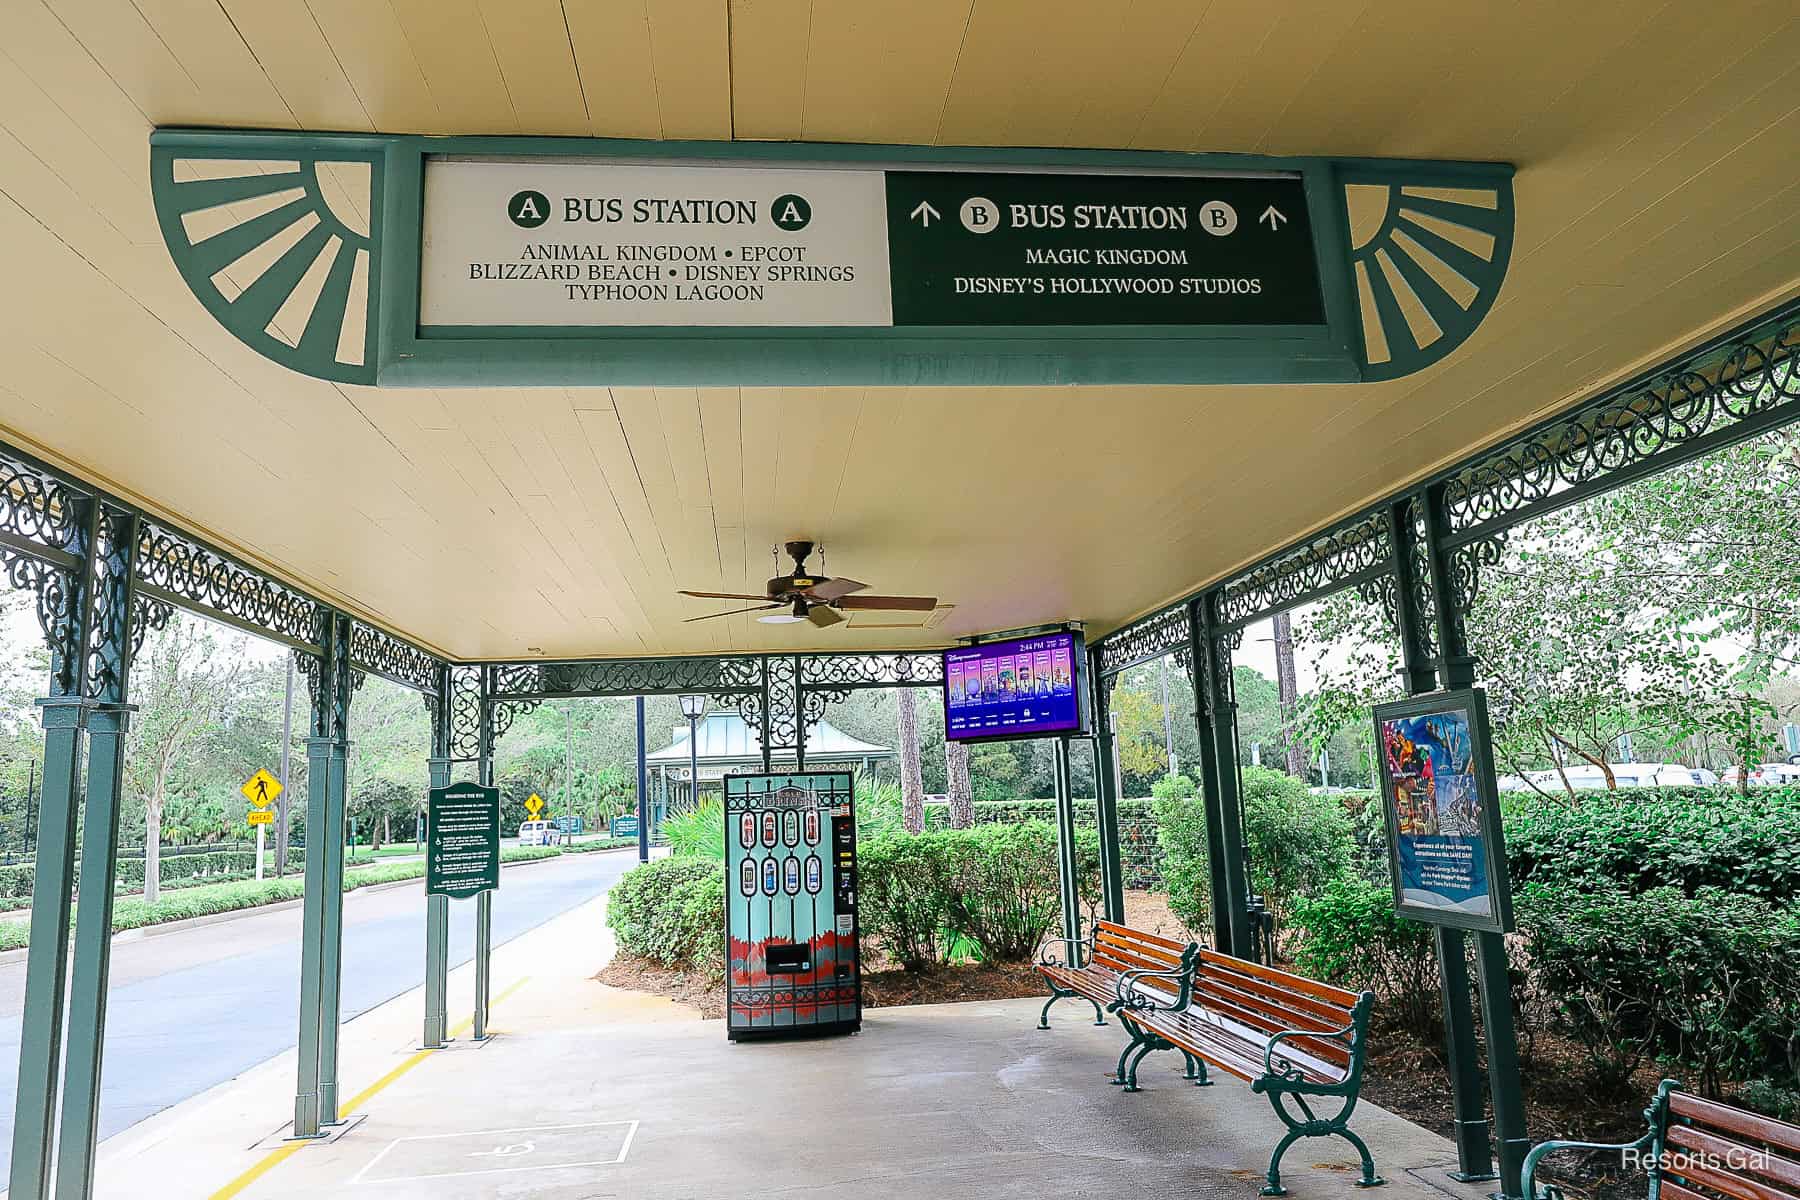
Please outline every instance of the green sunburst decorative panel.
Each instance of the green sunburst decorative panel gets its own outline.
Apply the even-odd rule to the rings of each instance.
[[[380,293],[378,245],[382,204],[382,155],[378,149],[360,150],[350,138],[309,151],[305,139],[270,135],[266,158],[252,139],[217,147],[152,145],[153,196],[161,230],[174,262],[193,293],[230,333],[271,360],[312,377],[348,383],[376,383],[376,299]]]
[[[1480,187],[1455,179],[1437,185],[1420,179],[1402,182],[1385,172],[1376,176],[1348,170],[1339,175],[1344,187],[1350,264],[1361,323],[1365,381],[1380,381],[1409,375],[1445,358],[1477,328],[1498,294],[1510,259],[1514,222],[1511,180]]]

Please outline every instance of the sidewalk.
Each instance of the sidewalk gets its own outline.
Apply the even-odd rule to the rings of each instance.
[[[333,1141],[300,1144],[279,1141],[292,1104],[293,1055],[287,1054],[114,1140],[102,1147],[99,1195],[140,1200],[150,1179],[158,1199],[310,1200],[332,1196],[491,1200],[521,1197],[722,1200],[733,1197],[969,1197],[976,1200],[1112,1194],[1121,1190],[1252,1200],[1280,1127],[1262,1099],[1231,1080],[1203,1090],[1185,1085],[1168,1062],[1145,1069],[1145,1092],[1129,1096],[1105,1085],[1121,1035],[1070,1017],[1038,1032],[1035,999],[873,1010],[860,1037],[729,1045],[719,1021],[701,1021],[669,1001],[608,989],[589,978],[614,949],[597,899],[496,951],[494,1037],[480,1047],[462,1038],[441,1052],[418,1051],[419,992],[410,993],[347,1026],[343,1046],[345,1108],[352,1120]],[[1391,1200],[1480,1200],[1483,1191],[1447,1179],[1455,1155],[1449,1142],[1366,1104],[1352,1122],[1373,1148]],[[1297,1200],[1350,1200],[1355,1155],[1341,1142],[1311,1142],[1288,1156],[1287,1182]],[[453,1014],[467,1009],[472,972],[463,969],[452,980]]]
[[[324,1147],[282,1142],[292,1118],[296,1057],[290,1050],[101,1144],[97,1196],[144,1200],[146,1178],[159,1181],[153,1193],[160,1200],[212,1197],[269,1157],[271,1149],[315,1153]],[[496,1039],[559,1024],[610,1024],[692,1019],[692,1013],[665,1000],[609,989],[589,979],[613,953],[613,937],[604,924],[605,898],[601,896],[497,948],[494,953],[492,1029]],[[483,1055],[487,1048],[467,1040],[475,971],[471,962],[450,973],[450,1018],[458,1039],[441,1051],[420,1052],[423,989],[413,989],[345,1024],[340,1040],[340,1104],[353,1119],[367,1102],[379,1103],[381,1090],[405,1074],[442,1065],[432,1060]]]

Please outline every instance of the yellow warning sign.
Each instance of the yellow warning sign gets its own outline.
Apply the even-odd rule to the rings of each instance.
[[[273,824],[275,814],[267,809],[256,809],[247,813],[247,823],[252,826]]]
[[[284,789],[280,781],[266,769],[259,769],[239,790],[256,809],[265,809],[276,800]]]
[[[546,804],[538,794],[532,793],[525,802],[525,806],[531,818],[535,820]]]

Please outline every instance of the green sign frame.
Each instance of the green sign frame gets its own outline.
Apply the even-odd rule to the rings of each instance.
[[[377,386],[867,386],[1371,382],[1407,376],[1446,357],[1473,332],[1494,303],[1510,260],[1514,228],[1512,166],[1502,163],[1149,152],[511,137],[431,137],[171,128],[151,134],[151,191],[167,248],[190,289],[222,326],[267,358],[314,378]],[[631,163],[711,162],[726,165],[1071,172],[1184,172],[1297,178],[1303,187],[1324,306],[1323,326],[946,326],[746,328],[700,327],[420,327],[419,310],[425,164],[430,156],[586,159]],[[319,175],[341,163],[370,172],[368,231],[333,210]],[[273,321],[310,276],[318,292],[292,341],[271,331]],[[262,247],[275,259],[248,287],[220,289],[220,271]],[[216,233],[193,217],[247,200],[266,207],[255,216]],[[1379,200],[1379,221],[1352,225],[1352,193],[1362,209]]]
[[[499,789],[466,782],[430,789],[428,796],[426,855],[426,894],[464,900],[499,887],[501,830]]]

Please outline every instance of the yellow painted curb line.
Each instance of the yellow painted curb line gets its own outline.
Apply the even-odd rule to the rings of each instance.
[[[231,1200],[268,1172],[312,1143],[297,1141],[272,1151],[261,1160],[213,1194],[209,1200]],[[350,1099],[340,1111],[340,1119],[347,1116],[426,1059],[439,1051],[436,1047],[419,1050]],[[490,1008],[497,1005],[529,982],[528,975],[513,983],[490,1002]],[[472,1027],[473,1016],[465,1019],[449,1032],[453,1039]]]

